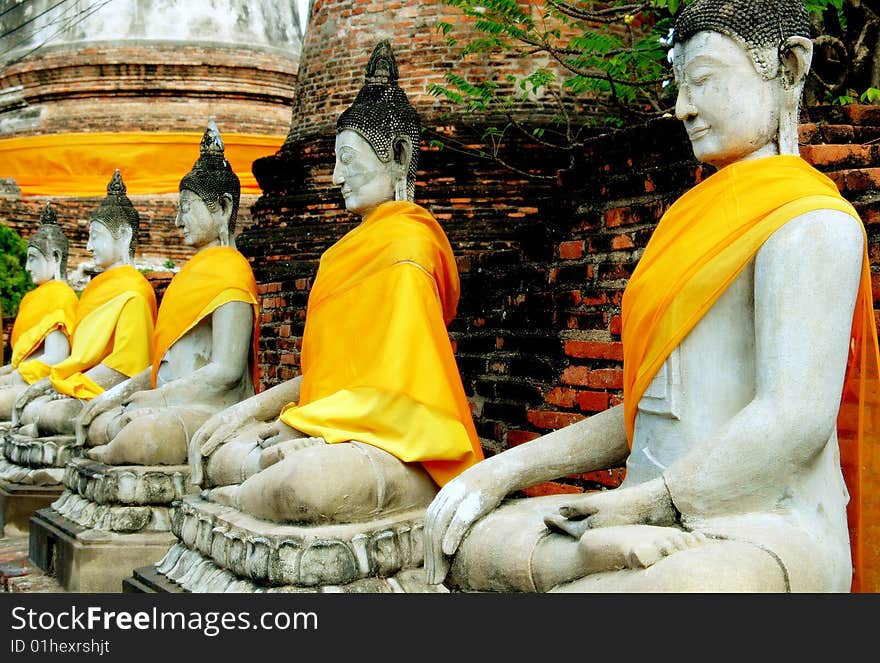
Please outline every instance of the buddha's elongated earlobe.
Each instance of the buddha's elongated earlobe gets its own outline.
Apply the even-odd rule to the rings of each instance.
[[[392,147],[393,165],[396,170],[395,185],[395,201],[403,201],[410,200],[410,191],[408,179],[409,168],[413,153],[413,143],[409,136],[402,135],[395,138],[392,143]]]
[[[395,201],[404,201],[408,200],[407,181],[406,176],[400,176],[395,181]]]

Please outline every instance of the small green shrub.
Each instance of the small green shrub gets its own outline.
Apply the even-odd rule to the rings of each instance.
[[[2,305],[2,314],[4,318],[14,318],[18,311],[19,303],[24,294],[33,289],[34,285],[25,268],[27,256],[27,242],[13,229],[5,225],[0,224],[0,305]]]

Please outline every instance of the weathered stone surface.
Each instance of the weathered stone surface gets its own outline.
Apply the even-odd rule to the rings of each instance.
[[[173,466],[139,466],[135,465],[113,466],[93,461],[86,458],[77,458],[70,461],[65,468],[63,483],[68,489],[85,499],[101,504],[152,505],[167,505],[194,490],[187,483],[189,469],[187,465]]]
[[[68,489],[50,506],[54,511],[83,527],[102,531],[128,533],[145,531],[150,532],[170,532],[170,518],[168,506],[149,505],[143,506],[104,504],[93,502],[74,493]]]
[[[407,569],[418,569],[423,561],[422,528],[424,509],[416,509],[365,523],[312,526],[280,524],[257,519],[232,508],[209,502],[198,496],[187,496],[171,507],[172,531],[181,541],[157,567],[160,572],[192,591],[201,591],[210,582],[202,575],[212,569],[211,583],[218,582],[214,569],[224,569],[236,579],[260,587],[287,587],[312,588],[389,578]]]
[[[3,452],[5,459],[12,463],[33,468],[53,467],[63,469],[68,460],[83,456],[86,450],[83,446],[77,444],[75,436],[66,435],[48,436],[37,439],[30,436],[9,432],[6,436]]]
[[[264,585],[242,577],[219,565],[208,557],[179,543],[174,545],[155,567],[159,573],[159,577],[189,592],[212,593],[449,593],[443,585],[427,585],[424,580],[424,571],[421,567],[402,570],[391,576],[360,578],[347,583],[327,584],[312,586],[288,584],[276,585]]]

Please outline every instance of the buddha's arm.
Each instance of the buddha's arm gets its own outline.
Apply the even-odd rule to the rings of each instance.
[[[48,377],[37,381],[25,388],[15,401],[12,414],[12,423],[15,428],[20,424],[20,417],[25,407],[33,400],[47,394],[57,393]]]
[[[79,444],[84,444],[87,436],[87,428],[97,416],[115,407],[120,406],[133,394],[149,388],[151,383],[151,368],[150,366],[134,376],[117,384],[84,404],[83,408],[77,417],[75,425],[77,440]]]
[[[255,421],[268,421],[277,418],[284,406],[298,401],[302,377],[298,376],[222,410],[214,415],[203,424],[194,435],[190,447],[200,450],[203,455],[210,455],[218,446],[248,423]]]
[[[201,402],[221,405],[228,400],[229,393],[240,386],[249,368],[249,360],[253,330],[253,308],[248,302],[234,301],[219,306],[211,315],[212,342],[210,362],[200,368],[165,384],[154,391],[162,402],[153,405],[174,405]]]
[[[151,359],[153,324],[147,303],[140,295],[129,299],[124,305],[116,321],[113,344],[109,354],[98,364],[86,370],[83,374],[105,390],[112,388],[150,365]],[[130,375],[111,367],[123,364],[136,367]]]
[[[598,414],[486,459],[471,467],[443,487],[428,508],[424,527],[426,564],[429,582],[441,583],[449,568],[445,556],[454,554],[466,532],[474,522],[497,507],[507,494],[535,484],[564,476],[622,465],[629,452],[621,404]]]
[[[112,388],[130,377],[123,373],[103,364],[96,365],[82,373],[105,390]]]
[[[61,331],[57,329],[48,333],[43,344],[43,352],[38,356],[28,357],[28,359],[36,359],[50,366],[53,366],[67,358],[70,353],[70,343],[68,337]]]
[[[216,449],[242,429],[248,422],[259,421],[265,422],[277,418],[284,406],[298,401],[302,376],[298,376],[222,410],[213,415],[196,431],[188,445],[188,462],[191,468],[190,483],[201,484],[203,468],[202,458],[210,456]]]
[[[792,475],[808,465],[824,447],[835,428],[849,348],[853,307],[858,289],[864,240],[859,222],[839,212],[820,211],[803,215],[776,232],[757,253],[755,275],[755,321],[757,385],[755,398],[716,434],[669,466],[664,475],[673,504],[684,515],[712,516],[729,512],[733,504],[738,512],[766,509],[783,482],[792,481]]]

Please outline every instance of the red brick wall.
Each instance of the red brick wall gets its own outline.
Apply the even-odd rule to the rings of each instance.
[[[382,39],[390,39],[400,69],[400,84],[428,123],[449,109],[442,100],[426,93],[431,83],[444,84],[445,73],[452,70],[461,75],[483,77],[490,71],[497,82],[504,86],[506,74],[525,72],[525,64],[508,55],[472,56],[462,62],[456,54],[463,47],[448,44],[444,36],[437,31],[437,24],[444,20],[455,25],[456,35],[463,34],[469,22],[458,9],[445,5],[441,1],[409,2],[402,0],[314,0],[308,31],[305,38],[298,75],[298,91],[294,106],[290,135],[292,140],[326,133],[334,127],[337,116],[351,103],[364,81],[365,68],[374,46]],[[527,60],[532,68],[538,55]],[[533,14],[539,12],[539,7],[532,7]]]
[[[87,248],[89,217],[98,207],[104,197],[58,197],[33,196],[29,197],[0,197],[0,222],[15,229],[26,240],[39,224],[40,211],[50,201],[69,241],[68,269],[72,271],[81,262],[90,262],[92,257]],[[177,210],[177,194],[133,195],[129,196],[140,217],[138,244],[135,261],[150,264],[161,264],[170,259],[179,266],[193,254],[193,250],[182,243],[182,231],[174,226]],[[251,225],[250,206],[258,199],[257,195],[242,195],[236,229],[237,234]]]
[[[684,192],[712,170],[695,162],[681,124],[671,118],[588,140],[573,169],[562,172],[557,182],[541,183],[514,176],[494,166],[454,153],[423,148],[416,198],[440,219],[456,252],[462,283],[462,298],[450,334],[477,426],[489,454],[531,439],[622,401],[622,347],[620,341],[620,304],[624,287],[661,214]],[[263,303],[261,370],[265,387],[297,375],[306,301],[319,254],[349,227],[337,193],[328,185],[332,143],[326,138],[290,144],[280,156],[263,160],[254,168],[266,192],[254,206],[254,225],[242,235],[240,244],[255,266]],[[801,129],[804,156],[836,181],[865,221],[875,273],[880,262],[880,146],[873,143],[880,135],[880,107],[808,108]],[[563,479],[529,489],[530,493],[585,490],[599,484],[616,485],[622,477],[622,469]],[[533,147],[528,161],[546,161],[554,156]],[[875,277],[875,300],[880,300],[880,277]]]
[[[81,48],[59,47],[0,70],[0,88],[23,86],[22,99],[30,108],[22,115],[35,118],[32,122],[6,123],[13,129],[1,132],[3,137],[37,134],[92,131],[203,131],[207,119],[214,119],[222,131],[276,135],[288,131],[298,61],[294,58],[242,48],[193,46],[118,44]]]

